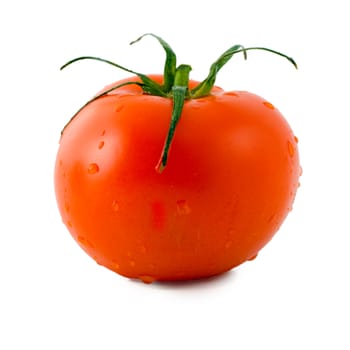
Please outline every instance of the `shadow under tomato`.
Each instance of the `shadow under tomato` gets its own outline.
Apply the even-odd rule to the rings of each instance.
[[[238,270],[231,270],[220,274],[204,278],[189,280],[164,281],[155,281],[149,284],[145,283],[140,280],[136,279],[129,279],[133,283],[139,283],[143,285],[154,287],[158,289],[173,289],[171,290],[180,289],[198,289],[218,286],[219,284],[226,283],[232,283],[236,278],[238,274]]]

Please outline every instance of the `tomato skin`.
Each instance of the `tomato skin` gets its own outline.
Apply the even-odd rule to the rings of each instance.
[[[55,169],[55,186],[58,205],[63,221],[74,238],[85,251],[100,264],[126,277],[139,278],[148,283],[154,280],[173,280],[201,278],[225,272],[256,256],[277,231],[291,209],[298,186],[300,168],[297,140],[287,122],[277,109],[260,97],[247,92],[225,92],[219,88],[214,88],[210,96],[186,101],[171,148],[167,166],[161,174],[155,171],[169,126],[172,108],[171,99],[143,94],[137,85],[127,85],[85,107],[68,125],[61,138]],[[162,76],[150,76],[161,82]],[[190,87],[198,83],[191,81]]]

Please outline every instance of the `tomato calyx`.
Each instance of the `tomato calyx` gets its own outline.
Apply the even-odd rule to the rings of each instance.
[[[156,39],[164,49],[166,57],[164,66],[163,77],[163,83],[160,84],[144,74],[134,71],[109,60],[94,56],[82,56],[71,60],[66,63],[60,68],[61,70],[78,61],[85,60],[93,60],[102,62],[123,70],[139,77],[140,81],[129,81],[112,87],[95,96],[81,107],[73,116],[65,126],[61,132],[61,137],[65,129],[81,110],[98,99],[109,94],[113,91],[127,85],[136,85],[140,86],[145,94],[169,98],[173,99],[173,106],[171,119],[167,135],[159,161],[155,167],[156,171],[160,173],[165,169],[168,159],[171,144],[175,134],[176,127],[180,119],[185,101],[189,99],[198,99],[210,95],[215,83],[217,74],[224,65],[237,53],[242,53],[245,59],[247,59],[247,52],[253,50],[260,50],[269,52],[280,56],[286,59],[298,69],[297,65],[293,58],[274,50],[263,47],[252,47],[246,48],[241,45],[234,45],[227,50],[211,65],[208,75],[203,81],[193,88],[189,90],[189,75],[191,70],[191,66],[184,64],[177,66],[177,59],[176,55],[168,43],[158,36],[152,33],[146,33],[130,43],[131,45],[138,42],[146,36],[150,36]]]

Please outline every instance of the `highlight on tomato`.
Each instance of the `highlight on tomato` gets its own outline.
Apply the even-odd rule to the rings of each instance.
[[[272,103],[252,93],[244,91],[225,91],[215,85],[216,76],[222,67],[236,54],[242,54],[245,59],[250,51],[261,50],[276,54],[297,66],[293,59],[279,52],[261,47],[232,46],[212,64],[207,77],[201,82],[190,79],[191,66],[178,63],[174,51],[163,39],[149,32],[132,43],[139,41],[146,35],[155,38],[165,51],[165,64],[163,74],[157,75],[141,74],[108,60],[92,56],[85,56],[69,61],[62,68],[80,60],[93,60],[103,62],[130,73],[130,77],[107,86],[88,102],[71,118],[62,131],[56,161],[54,179],[57,204],[64,223],[72,236],[82,249],[99,264],[125,277],[140,279],[145,282],[197,279],[220,274],[256,257],[259,252],[277,232],[291,210],[299,184],[300,168],[297,139],[287,121]]]

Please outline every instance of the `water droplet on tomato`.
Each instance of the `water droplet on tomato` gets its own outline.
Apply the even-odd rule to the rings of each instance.
[[[122,104],[119,105],[118,104],[115,110],[116,112],[120,112],[124,107],[124,105]]]
[[[293,157],[295,153],[295,151],[294,147],[290,141],[287,142],[288,152],[291,157]]]
[[[67,222],[67,224],[71,229],[73,227],[72,223],[69,219]]]
[[[239,97],[239,96],[236,92],[232,91],[228,91],[230,92],[225,92],[224,95],[230,96]]]
[[[270,223],[276,218],[276,214],[272,214],[268,219],[268,221],[267,219],[268,223]]]
[[[98,145],[98,149],[102,149],[104,146],[104,141],[100,141]]]
[[[105,135],[106,131],[104,130],[102,130],[100,135],[103,136]]]
[[[120,266],[119,263],[118,263],[114,261],[112,261],[112,263],[111,267],[114,271],[118,272],[120,270]]]
[[[236,234],[236,230],[234,229],[230,229],[228,232],[228,236],[230,239],[234,238]]]
[[[135,261],[131,260],[130,259],[129,264],[131,267],[135,267],[136,264]]]
[[[155,280],[156,279],[152,276],[144,275],[142,275],[138,277],[142,282],[146,284],[150,284],[154,282]]]
[[[267,101],[264,101],[263,104],[264,106],[272,110],[276,109],[275,108],[274,105]]]
[[[70,207],[68,203],[69,202],[65,202],[64,204],[64,208],[67,214],[68,212],[69,214],[70,208]]]
[[[78,235],[77,238],[78,242],[83,246],[89,248],[94,248],[94,246],[89,240],[82,236]]]
[[[294,140],[297,144],[299,141],[299,140],[297,136],[294,136]]]
[[[228,249],[232,246],[233,242],[230,240],[226,242],[225,247],[227,249]]]
[[[251,261],[252,261],[256,259],[258,255],[259,254],[256,254],[254,255],[246,260]]]
[[[299,176],[302,176],[303,172],[303,168],[300,166],[299,172]]]
[[[119,203],[118,201],[114,200],[112,203],[112,208],[114,212],[118,212],[120,208]]]
[[[188,204],[187,200],[177,200],[176,205],[177,203],[177,211],[179,215],[186,215],[190,214],[191,210],[191,209]]]
[[[90,163],[88,167],[88,173],[91,174],[95,174],[99,172],[99,168],[97,164],[95,163]]]

